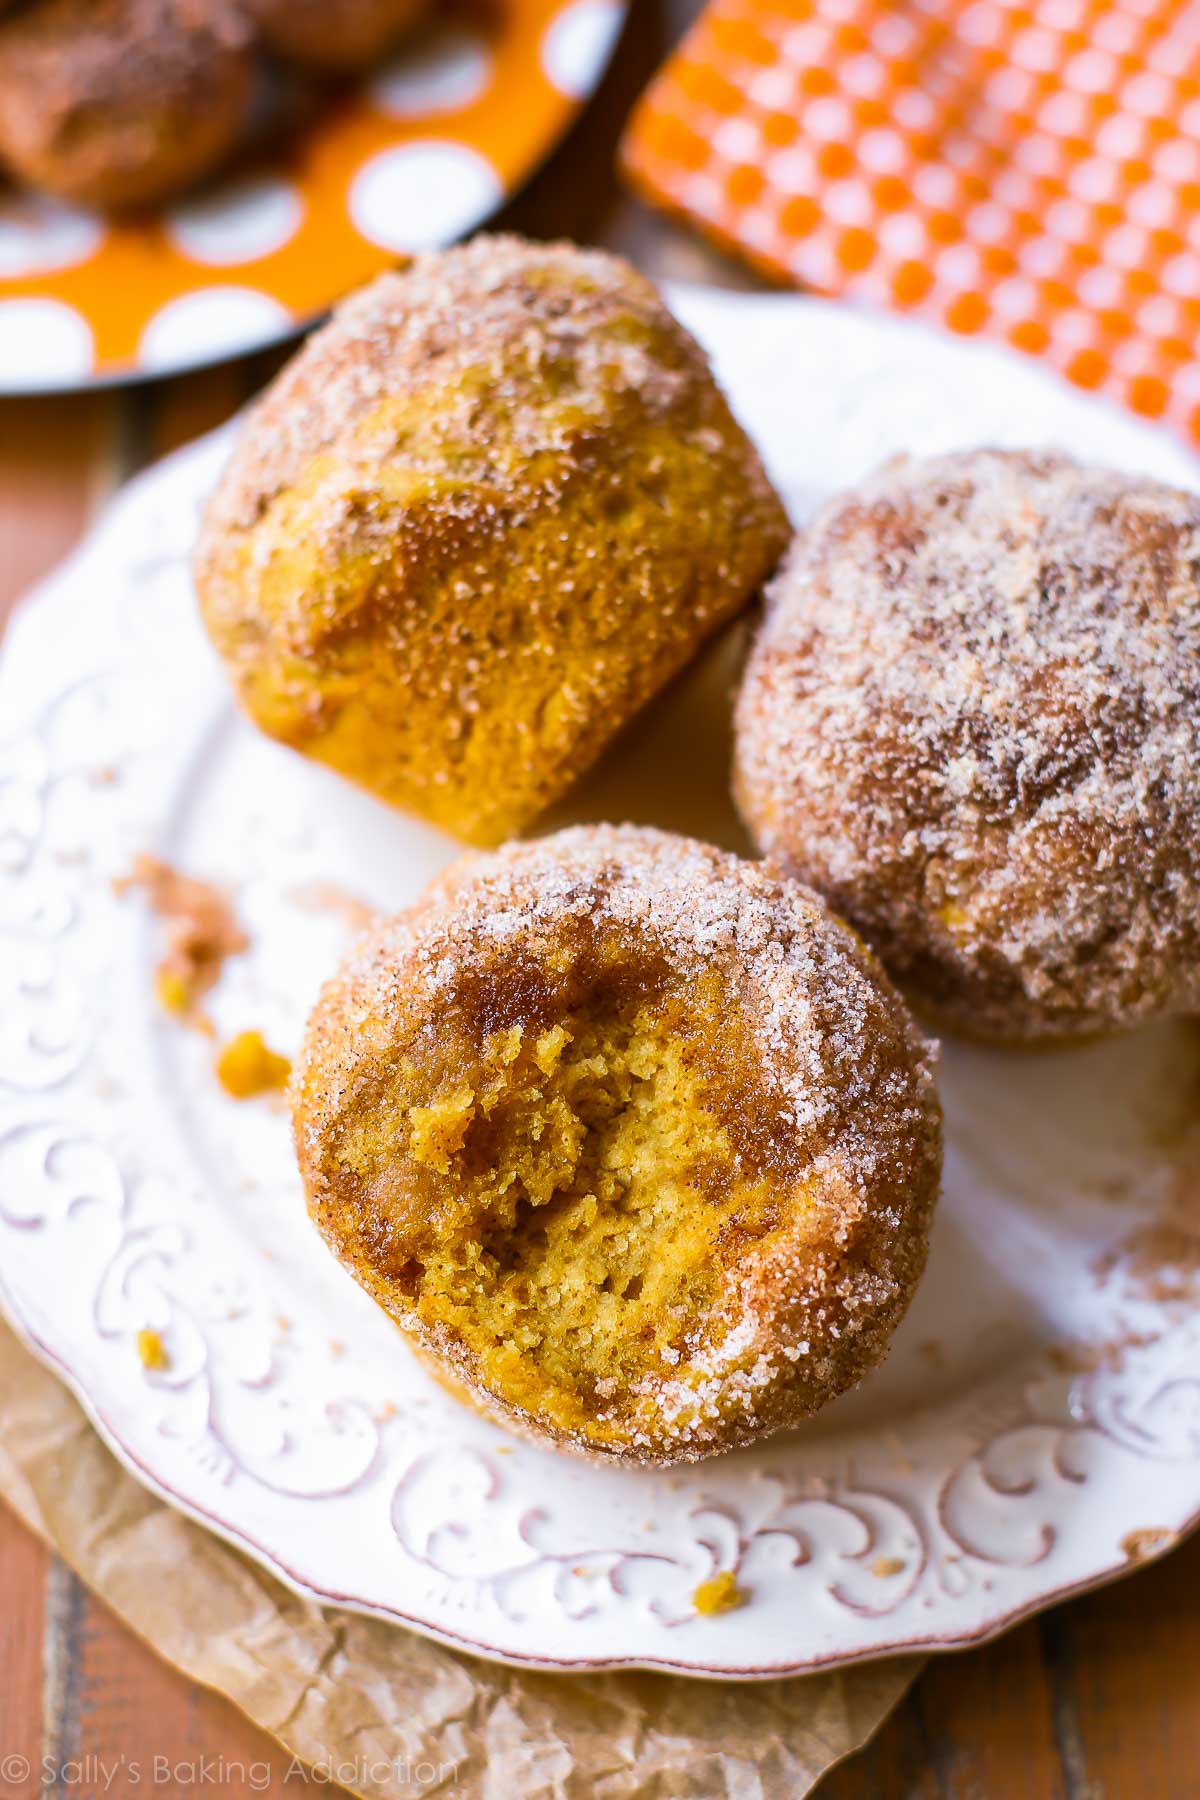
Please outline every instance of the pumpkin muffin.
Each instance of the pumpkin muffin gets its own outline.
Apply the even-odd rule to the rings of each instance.
[[[215,169],[236,145],[251,106],[255,68],[249,29],[232,0],[39,0],[0,18],[0,158],[23,180],[69,202],[106,209],[140,208],[187,187]]]
[[[653,286],[616,257],[572,247],[483,237],[380,278],[345,304],[290,364],[246,422],[203,529],[195,570],[204,619],[248,713],[265,731],[469,841],[488,844],[522,828],[565,790],[642,705],[748,600],[776,562],[787,538],[786,517],[755,452],[733,419],[698,346],[669,313]]]
[[[410,912],[370,931],[322,994],[308,1025],[291,1092],[296,1148],[312,1217],[334,1253],[425,1353],[491,1413],[532,1435],[592,1456],[659,1465],[700,1459],[803,1421],[881,1360],[923,1268],[940,1167],[940,1120],[928,1046],[880,969],[851,932],[799,885],[700,843],[642,827],[582,827],[455,865]]]
[[[338,74],[367,69],[388,51],[427,9],[428,0],[246,0],[247,8],[271,51],[320,73]]]
[[[827,506],[799,539],[768,597],[767,618],[748,665],[738,712],[735,792],[762,850],[818,890],[873,943],[895,980],[939,1023],[977,1038],[1021,1043],[1076,1038],[1200,1008],[1200,496],[1144,478],[1082,467],[1061,454],[980,451],[923,461],[902,459]]]

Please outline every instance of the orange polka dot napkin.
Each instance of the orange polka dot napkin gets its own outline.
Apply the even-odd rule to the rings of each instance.
[[[637,107],[623,146],[624,165],[634,184],[777,278],[922,314],[960,333],[983,332],[1052,361],[1068,378],[1200,437],[1200,7],[1189,0],[715,0]]]

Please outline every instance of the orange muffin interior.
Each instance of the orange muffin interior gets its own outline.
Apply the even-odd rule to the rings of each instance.
[[[582,1001],[558,1013],[526,991],[525,1017],[494,1019],[454,1007],[420,1047],[425,1054],[397,1058],[386,1083],[344,1138],[338,1156],[371,1186],[373,1214],[399,1254],[388,1272],[429,1334],[465,1353],[473,1379],[516,1408],[565,1430],[604,1438],[604,1414],[633,1407],[678,1367],[681,1376],[730,1329],[719,1298],[740,1246],[782,1229],[780,1175],[795,1158],[794,1132],[756,1073],[751,1029],[722,975],[703,976],[684,992],[643,973],[640,981],[601,978]]]

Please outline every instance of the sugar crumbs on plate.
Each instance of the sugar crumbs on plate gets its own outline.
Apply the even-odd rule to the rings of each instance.
[[[290,1059],[270,1049],[259,1030],[246,1030],[234,1037],[221,1051],[216,1063],[217,1078],[225,1092],[233,1098],[242,1100],[281,1090],[286,1086],[291,1070]]]
[[[725,1570],[699,1584],[694,1591],[692,1598],[695,1612],[703,1616],[713,1616],[736,1609],[746,1602],[748,1595],[738,1588],[734,1571]]]
[[[148,1371],[159,1372],[170,1367],[170,1358],[161,1336],[155,1329],[144,1328],[138,1331],[136,1338],[137,1353],[142,1364]]]
[[[166,927],[166,953],[155,971],[155,992],[162,1009],[200,1029],[212,1029],[199,1009],[199,1001],[217,982],[227,957],[247,950],[250,940],[237,921],[228,896],[214,884],[183,874],[161,860],[144,853],[136,857],[131,873],[113,884],[119,896],[137,887],[145,891],[150,907]]]

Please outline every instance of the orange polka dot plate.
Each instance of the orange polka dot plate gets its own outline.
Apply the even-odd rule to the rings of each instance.
[[[279,152],[252,157],[222,180],[136,221],[114,221],[0,186],[0,392],[43,392],[172,373],[253,350],[285,337],[326,310],[337,298],[409,253],[444,245],[481,224],[535,170],[594,88],[615,44],[625,12],[624,0],[499,0],[494,11],[444,20],[417,35],[346,97],[334,98]]]

